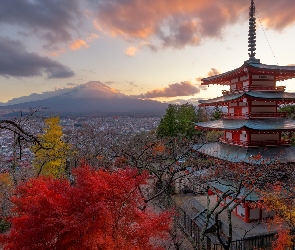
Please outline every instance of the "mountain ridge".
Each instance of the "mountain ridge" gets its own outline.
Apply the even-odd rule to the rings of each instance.
[[[9,114],[13,114],[14,110],[34,108],[46,108],[42,111],[46,114],[61,115],[59,116],[69,115],[73,116],[78,115],[118,115],[122,114],[127,115],[141,114],[157,116],[161,116],[164,114],[167,104],[151,100],[144,100],[130,97],[120,93],[118,90],[111,88],[98,81],[92,81],[71,89],[67,92],[60,95],[48,98],[15,104],[11,105],[1,106],[0,109],[5,109],[10,110]]]

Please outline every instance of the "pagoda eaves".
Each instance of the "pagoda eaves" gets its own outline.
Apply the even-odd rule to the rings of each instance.
[[[244,92],[235,94],[231,94],[222,96],[219,97],[206,100],[199,100],[200,105],[198,106],[227,106],[229,102],[233,102],[234,101],[238,102],[244,100],[242,99],[246,98],[249,100],[258,101],[262,100],[263,101],[267,99],[269,101],[275,101],[279,104],[286,104],[295,103],[295,93],[281,92],[267,92],[251,91],[247,91],[249,92]]]
[[[232,80],[239,77],[243,77],[251,74],[255,74],[266,75],[270,74],[274,76],[276,81],[282,81],[290,79],[295,78],[295,66],[285,66],[269,65],[260,63],[259,60],[249,60],[244,62],[244,64],[240,67],[230,71],[217,75],[201,79],[202,81],[201,85],[217,84],[224,85],[230,85]]]

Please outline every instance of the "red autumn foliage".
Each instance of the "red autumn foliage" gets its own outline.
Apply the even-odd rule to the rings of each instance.
[[[293,238],[290,234],[289,230],[284,229],[280,229],[278,232],[277,240],[274,242],[273,247],[274,250],[284,250],[291,249],[292,243],[292,238]]]
[[[139,186],[145,183],[148,173],[139,174],[135,169],[119,170],[111,173],[104,170],[95,171],[84,165],[74,170],[75,183],[71,185],[69,181],[64,179],[54,179],[50,177],[41,177],[33,179],[18,187],[17,192],[13,199],[15,216],[11,218],[12,228],[7,234],[1,236],[1,241],[6,250],[28,249],[32,250],[55,249],[82,250],[99,249],[110,250],[114,249],[149,250],[162,248],[155,246],[156,239],[165,239],[171,223],[171,212],[166,212],[159,214],[149,210],[141,210],[144,201],[138,189]]]

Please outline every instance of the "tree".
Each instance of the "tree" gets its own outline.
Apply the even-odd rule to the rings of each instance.
[[[96,171],[85,165],[73,170],[75,182],[72,186],[68,180],[42,176],[30,180],[18,188],[16,194],[12,199],[15,214],[11,220],[12,226],[10,231],[1,237],[5,250],[30,249],[73,249],[103,249],[107,250],[116,249],[139,249],[143,250],[162,249],[156,244],[158,239],[165,239],[171,223],[171,212],[156,213],[147,209],[142,209],[144,202],[139,187],[146,182],[147,172],[140,174],[134,169],[124,169],[113,172],[109,172],[102,169]]]
[[[181,105],[173,104],[169,104],[166,110],[166,114],[164,116],[161,120],[156,133],[160,136],[173,137],[180,135],[191,137],[197,133],[194,127],[195,127],[194,123],[197,122],[197,116],[195,108],[192,104],[187,103]]]
[[[70,150],[70,146],[62,140],[63,135],[62,128],[59,124],[60,120],[59,117],[53,117],[45,119],[45,123],[44,134],[39,134],[38,137],[40,144],[34,144],[31,148],[35,156],[33,163],[36,170],[37,176],[41,175],[48,175],[56,177],[61,177],[65,172],[67,158],[69,154]]]
[[[271,224],[275,224],[278,229],[278,233],[277,238],[273,245],[275,250],[292,249],[291,247],[294,245],[295,221],[295,213],[294,192],[294,188],[290,189],[281,183],[277,181],[275,184],[271,185],[269,189],[263,193],[263,203],[260,204],[260,206],[266,208],[266,209],[275,211],[276,213],[275,217],[269,221]]]
[[[284,105],[279,108],[279,112],[286,112],[288,117],[292,119],[295,119],[295,105]]]

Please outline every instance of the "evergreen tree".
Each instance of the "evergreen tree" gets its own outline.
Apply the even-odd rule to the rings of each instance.
[[[196,122],[198,121],[195,107],[191,104],[188,103],[180,105],[174,104],[169,104],[166,110],[166,114],[164,116],[161,120],[157,130],[157,136],[167,136],[171,137],[181,135],[190,137],[198,133],[197,132],[194,127]]]

